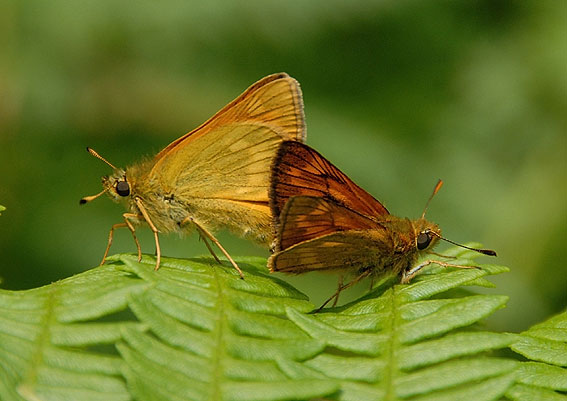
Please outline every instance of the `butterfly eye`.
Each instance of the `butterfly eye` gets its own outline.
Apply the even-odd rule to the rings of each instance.
[[[125,197],[129,195],[130,193],[130,189],[129,185],[127,181],[123,180],[124,181],[119,181],[116,186],[116,191],[120,196]]]
[[[422,232],[418,235],[417,240],[417,246],[418,250],[422,250],[427,248],[431,242],[432,238],[429,234],[428,232]]]

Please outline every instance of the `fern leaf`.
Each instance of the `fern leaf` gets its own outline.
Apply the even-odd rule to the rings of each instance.
[[[108,343],[112,344],[119,339],[121,330],[127,328],[140,329],[140,324],[133,322],[91,322],[102,316],[109,315],[126,308],[128,294],[148,284],[132,278],[125,272],[120,272],[113,266],[104,266],[75,277],[33,290],[14,292],[0,290],[0,399],[5,401],[20,400],[129,400],[130,396],[121,377],[122,359],[114,352],[95,351],[91,346]]]
[[[326,343],[325,351],[302,362],[279,360],[279,366],[294,378],[332,377],[342,385],[337,400],[394,400],[398,399],[427,400],[495,400],[500,398],[513,383],[517,361],[492,357],[486,352],[507,347],[517,339],[515,335],[472,331],[469,327],[505,305],[507,298],[502,296],[482,295],[470,295],[457,298],[443,298],[443,294],[461,285],[485,284],[485,276],[503,272],[508,269],[499,266],[483,265],[482,269],[449,271],[440,269],[436,274],[423,274],[411,285],[399,285],[375,291],[372,298],[366,297],[349,305],[314,315],[307,315],[291,308],[287,309],[287,316],[313,338]],[[471,253],[454,251],[459,260],[470,261]]]
[[[505,305],[507,297],[454,290],[463,286],[490,286],[487,276],[508,270],[500,266],[482,265],[482,269],[456,270],[430,268],[409,285],[384,284],[356,302],[315,314],[306,296],[286,283],[265,272],[265,258],[239,258],[239,264],[245,271],[245,281],[229,266],[220,266],[209,258],[182,260],[163,258],[160,271],[154,272],[154,258],[145,256],[141,263],[132,255],[114,255],[109,264],[47,286],[27,291],[0,291],[0,400],[241,400],[252,401],[324,399],[333,400],[495,400],[505,396],[516,401],[538,396],[561,397],[567,386],[565,379],[566,314],[559,315],[519,335],[477,331],[478,322]],[[532,360],[525,362],[495,356],[492,351],[508,347]],[[470,263],[473,253],[450,250],[460,263]]]
[[[139,277],[150,285],[131,295],[130,306],[137,318],[148,326],[148,331],[143,333],[132,329],[126,330],[118,349],[125,362],[124,372],[131,393],[139,400],[274,400],[305,399],[332,394],[339,386],[328,378],[299,380],[292,380],[280,371],[274,361],[279,358],[302,359],[313,357],[323,349],[323,343],[306,335],[290,321],[283,319],[286,307],[292,307],[303,312],[312,311],[313,305],[308,302],[306,296],[284,283],[259,271],[258,266],[265,266],[265,259],[256,259],[247,264],[239,261],[246,273],[246,280],[239,279],[232,268],[213,265],[209,259],[186,262],[163,258],[159,272],[153,272],[154,260],[137,263],[134,257],[126,255],[120,257],[123,269]]]
[[[313,309],[306,296],[287,284],[260,272],[266,259],[250,259],[239,262],[247,271],[246,280],[240,280],[231,268],[219,266],[209,260],[181,261],[164,258],[159,272],[153,272],[154,261],[150,257],[139,264],[132,255],[119,255],[112,258],[112,263],[44,287],[28,291],[0,291],[0,399],[4,401],[23,400],[259,400],[305,399],[324,396],[337,391],[338,385],[328,378],[292,380],[277,367],[275,360],[279,358],[306,359],[322,351],[323,343],[308,336],[290,321],[284,318],[286,306],[305,312]]]
[[[506,394],[508,398],[519,401],[540,399],[551,400],[566,400],[567,396],[558,392],[567,392],[567,310],[533,327],[519,335],[517,340],[511,345],[511,349],[532,361],[521,363],[516,372],[516,384]]]

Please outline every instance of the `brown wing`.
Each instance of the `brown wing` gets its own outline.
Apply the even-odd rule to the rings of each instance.
[[[359,230],[378,229],[382,228],[376,221],[344,207],[330,200],[318,197],[304,196],[295,196],[288,200],[280,216],[281,223],[278,230],[275,247],[276,251],[284,250],[298,243],[306,241],[332,233],[351,230]]]
[[[251,86],[243,93],[200,126],[171,143],[155,156],[155,168],[162,163],[172,149],[182,146],[215,129],[230,124],[246,123],[255,124],[260,124],[276,132],[285,140],[293,140],[304,141],[306,137],[302,95],[298,82],[284,73],[270,75],[260,80]]]
[[[315,150],[301,143],[290,141],[284,141],[280,146],[272,167],[272,171],[270,187],[270,204],[275,221],[278,227],[280,214],[287,200],[293,196],[313,196],[326,198],[361,214],[372,217],[390,214],[381,203],[360,187]]]
[[[389,239],[382,228],[372,230],[354,230],[337,232],[299,243],[283,251],[274,253],[268,260],[268,266],[272,273],[276,271],[293,274],[298,274],[311,271],[348,271],[359,272],[371,268],[375,271],[383,270],[389,255],[382,250],[389,248],[385,242]]]

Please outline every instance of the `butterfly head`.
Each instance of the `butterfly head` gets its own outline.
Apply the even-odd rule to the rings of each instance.
[[[437,224],[433,223],[422,218],[414,222],[415,238],[415,246],[418,251],[425,251],[433,248],[441,237],[441,231]]]
[[[102,176],[102,182],[103,190],[98,194],[81,198],[80,204],[84,204],[93,200],[105,193],[108,193],[112,200],[119,201],[129,197],[131,193],[131,185],[128,181],[125,170],[117,168],[101,156],[91,148],[87,148],[87,151],[92,155],[109,165],[115,172],[110,176]]]
[[[102,178],[103,192],[107,192],[110,197],[115,201],[119,201],[129,197],[131,193],[131,186],[128,180],[124,170],[120,169],[115,170],[114,174],[110,176],[103,176]]]

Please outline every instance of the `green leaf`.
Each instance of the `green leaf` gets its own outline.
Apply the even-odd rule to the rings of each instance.
[[[96,400],[126,400],[131,399],[121,376],[123,362],[116,352],[98,350],[91,346],[116,342],[120,337],[120,331],[125,328],[140,330],[142,326],[137,322],[93,323],[98,318],[123,310],[127,304],[129,294],[144,288],[147,284],[112,266],[107,265],[47,286],[27,291],[0,291],[0,400],[44,400],[67,399]]]
[[[17,292],[0,290],[0,400],[7,400],[218,400],[288,400],[327,396],[337,391],[339,385],[329,378],[293,380],[277,367],[275,359],[309,359],[322,351],[325,343],[311,338],[285,317],[286,307],[307,313],[313,309],[306,296],[287,284],[264,273],[265,259],[244,259],[239,262],[246,272],[246,279],[241,281],[233,268],[220,266],[210,259],[178,260],[163,258],[160,271],[154,272],[154,258],[145,258],[140,264],[132,255],[118,255],[111,258],[111,263],[39,289]]]
[[[0,212],[4,211],[5,210],[7,209],[3,206],[1,204],[0,207]],[[0,214],[1,216],[1,212]]]
[[[557,315],[542,323],[536,325],[522,333],[518,341],[513,344],[512,349],[527,358],[559,366],[567,367],[567,311]]]
[[[498,400],[514,382],[514,372],[518,364],[515,360],[491,357],[490,351],[507,347],[516,340],[516,335],[473,331],[471,326],[506,305],[507,297],[490,295],[472,295],[444,299],[443,294],[461,285],[486,284],[486,276],[503,272],[508,270],[500,266],[482,265],[482,269],[458,270],[439,269],[436,274],[421,274],[410,285],[399,285],[375,291],[372,298],[367,297],[346,306],[308,315],[291,308],[287,308],[287,316],[313,338],[324,342],[326,346],[323,352],[302,362],[278,361],[280,367],[294,378],[332,377],[340,383],[342,389],[335,398],[339,400],[392,400],[399,399]],[[455,256],[463,260],[463,252],[455,251]]]
[[[480,269],[429,269],[408,285],[384,285],[351,304],[317,313],[304,294],[266,272],[264,258],[242,258],[237,261],[246,274],[242,281],[234,269],[205,258],[186,260],[163,258],[160,271],[153,271],[155,259],[146,255],[140,263],[133,254],[111,256],[110,263],[44,287],[26,291],[0,291],[0,400],[25,400],[298,400],[323,398],[330,400],[496,400],[504,395],[517,400],[546,395],[560,396],[567,387],[560,351],[565,344],[565,318],[560,315],[519,335],[475,330],[477,323],[505,305],[507,297],[452,291],[460,286],[488,286],[487,276],[508,270],[500,266],[482,265]],[[494,356],[493,351],[509,347],[533,360],[526,362]],[[472,253],[452,250],[460,263],[471,263]],[[546,350],[551,341],[555,346],[552,353]]]
[[[558,392],[567,392],[567,310],[533,327],[517,336],[517,340],[509,347],[516,352],[533,361],[521,363],[516,372],[516,385],[507,392],[507,397],[518,401],[539,399],[552,400],[567,399],[567,397]]]

